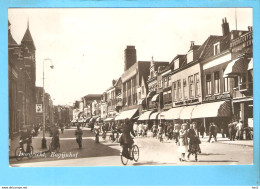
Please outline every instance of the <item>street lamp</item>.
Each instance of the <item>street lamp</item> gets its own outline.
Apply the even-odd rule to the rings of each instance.
[[[44,78],[45,80],[44,75],[44,65],[45,61],[50,61],[51,63],[51,64],[50,68],[53,69],[54,67],[52,63],[52,60],[48,58],[47,58],[43,60],[43,134],[42,143],[41,147],[44,149],[47,148],[45,134],[45,102],[44,104],[45,100],[45,96],[44,85]]]

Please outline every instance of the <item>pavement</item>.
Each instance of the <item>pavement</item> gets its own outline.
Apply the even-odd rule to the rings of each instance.
[[[11,141],[10,153],[9,158],[10,166],[17,167],[35,167],[58,166],[122,166],[119,155],[121,147],[118,143],[114,143],[108,140],[108,136],[105,141],[100,138],[100,142],[98,145],[94,140],[94,134],[90,132],[88,128],[83,128],[83,148],[79,149],[75,139],[74,132],[75,128],[73,128],[64,130],[64,134],[60,134],[61,153],[54,154],[48,153],[48,149],[41,149],[42,133],[39,133],[38,137],[33,138],[33,142],[34,152],[40,156],[35,155],[32,159],[23,158],[22,161],[18,161],[14,158],[14,152],[15,148],[19,143],[19,137]],[[253,141],[248,141],[244,140],[238,141],[230,141],[226,138],[221,138],[218,135],[218,142],[207,143],[208,138],[207,136],[201,139],[201,145],[202,152],[199,156],[199,163],[192,160],[188,162],[179,162],[178,157],[178,148],[172,140],[166,140],[166,138],[162,144],[158,139],[151,137],[152,133],[148,131],[148,137],[137,137],[134,139],[140,150],[140,157],[138,162],[130,161],[129,164],[135,166],[158,165],[162,166],[167,165],[222,165],[253,164]],[[50,144],[51,138],[48,134],[46,134],[47,144]],[[194,160],[194,155],[190,157]]]

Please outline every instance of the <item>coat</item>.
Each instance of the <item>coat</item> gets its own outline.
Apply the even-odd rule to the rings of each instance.
[[[133,126],[130,124],[125,124],[122,128],[122,134],[120,138],[120,145],[124,145],[128,147],[131,147],[134,142],[132,138],[131,133],[134,137],[135,135],[135,134],[133,130]]]
[[[188,131],[186,130],[181,129],[179,132],[179,138],[180,146],[187,146],[188,144]]]

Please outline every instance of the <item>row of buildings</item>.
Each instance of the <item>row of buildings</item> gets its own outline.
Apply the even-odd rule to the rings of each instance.
[[[245,126],[249,126],[253,127],[253,33],[251,25],[246,31],[238,30],[234,30],[230,31],[229,24],[225,17],[220,27],[222,31],[222,35],[209,35],[202,45],[197,45],[193,40],[187,49],[187,53],[175,55],[171,62],[155,61],[153,58],[148,61],[138,61],[135,46],[128,46],[125,50],[124,71],[120,78],[112,81],[112,86],[106,90],[103,94],[90,94],[82,97],[80,101],[75,101],[73,112],[73,121],[79,121],[83,122],[93,118],[99,117],[104,120],[121,120],[127,118],[132,119],[154,121],[158,120],[181,121],[190,121],[195,120],[204,125],[207,130],[209,123],[213,121],[217,124],[222,127],[226,126],[232,119],[239,119],[243,121]]]
[[[11,31],[11,24],[8,20],[8,68],[9,100],[9,131],[10,137],[14,134],[19,133],[23,128],[28,126],[32,126],[36,124],[42,124],[43,120],[43,113],[42,109],[43,99],[43,95],[44,93],[45,107],[45,112],[46,124],[52,125],[55,123],[65,122],[69,122],[72,118],[72,107],[68,106],[54,106],[50,94],[43,92],[43,87],[36,87],[36,62],[35,57],[36,53],[36,49],[30,30],[28,22],[27,28],[23,37],[20,44],[17,43],[12,36]],[[37,105],[41,105],[41,109],[37,109]]]

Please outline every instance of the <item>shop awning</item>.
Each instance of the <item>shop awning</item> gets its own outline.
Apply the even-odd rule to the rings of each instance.
[[[249,60],[250,62],[250,59],[244,58],[238,58],[234,60],[229,63],[224,72],[224,77],[232,77],[237,76],[237,75],[242,73],[246,73],[247,69],[246,70]]]
[[[196,106],[188,106],[184,107],[184,108],[180,113],[180,119],[191,119],[192,117],[192,113],[194,109]]]
[[[155,112],[150,115],[150,120],[154,120],[158,119],[160,112]]]
[[[153,102],[158,102],[159,100],[159,94],[157,94],[153,96],[152,101]]]
[[[164,111],[160,113],[158,117],[158,119],[165,119],[165,118],[167,111]]]
[[[89,122],[94,122],[95,120],[95,118],[93,117],[91,118],[90,118]]]
[[[106,118],[104,121],[106,122],[114,120],[114,118]]]
[[[165,119],[168,120],[180,119],[180,115],[181,111],[185,108],[183,107],[179,107],[177,108],[173,108],[167,111],[165,115]]]
[[[253,68],[253,59],[252,57],[248,65],[248,70],[252,70]]]
[[[149,98],[155,95],[156,91],[150,91],[147,96],[146,98]]]
[[[145,99],[141,99],[138,101],[138,105],[146,104],[145,103]]]
[[[198,105],[195,107],[192,113],[192,118],[201,118],[218,117],[227,117],[231,116],[231,103],[228,101],[218,101],[220,102],[215,102]]]
[[[130,110],[127,110],[120,113],[121,114],[114,119],[116,120],[124,120],[128,118],[129,119],[131,119],[136,113],[138,109],[134,109]]]
[[[145,120],[149,120],[150,116],[152,112],[153,111],[147,111],[142,114],[140,116],[138,120],[141,121]]]

